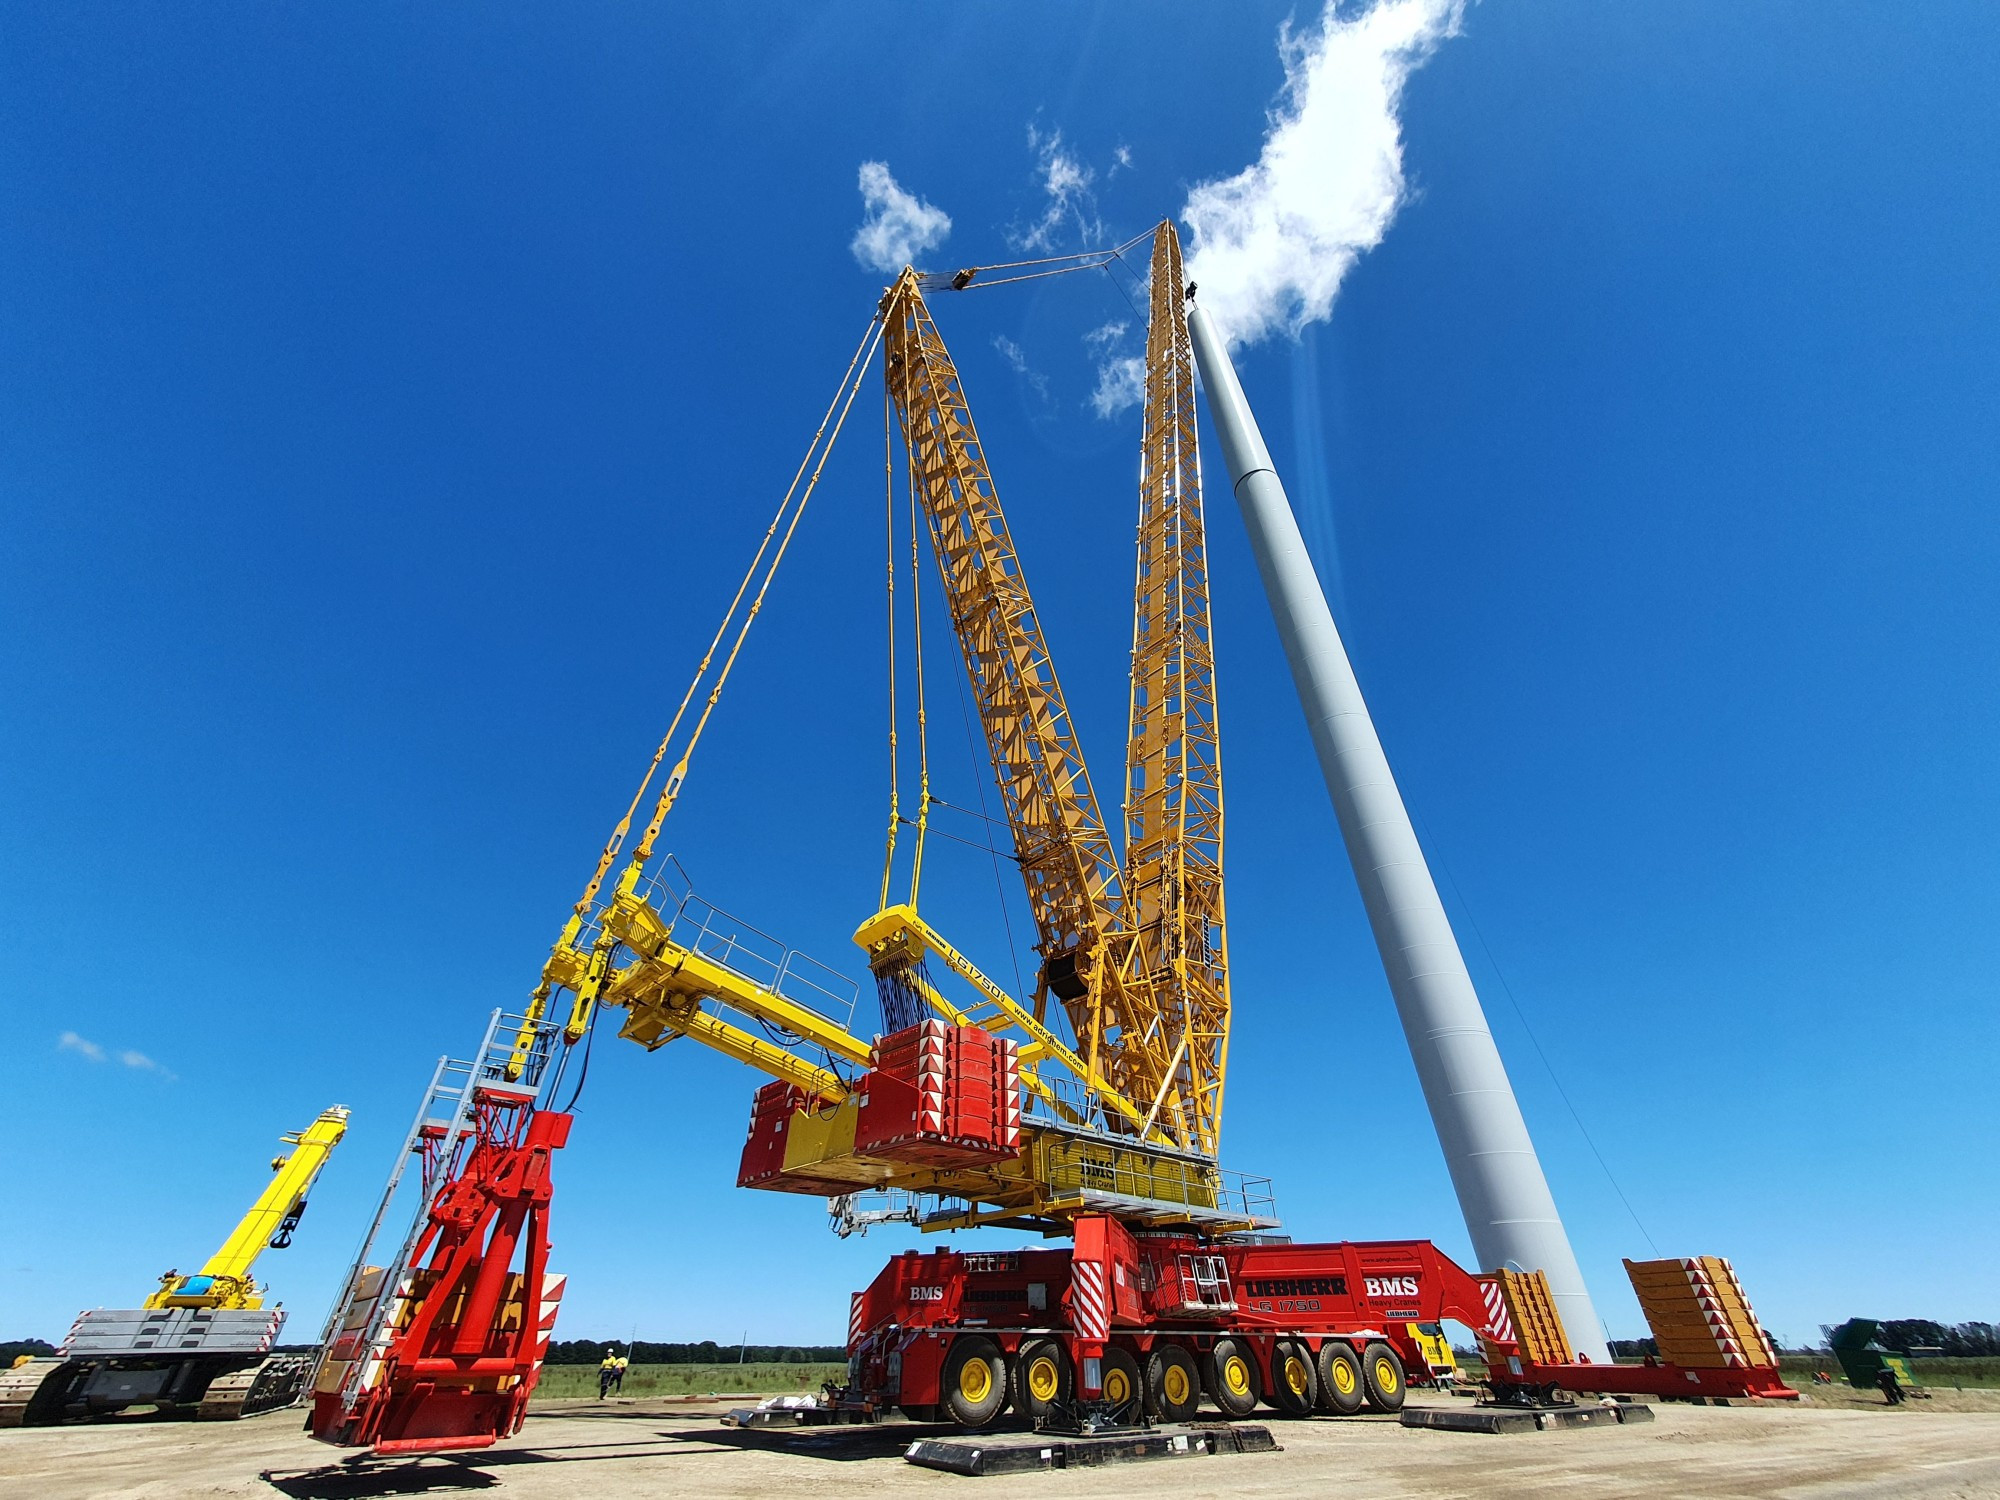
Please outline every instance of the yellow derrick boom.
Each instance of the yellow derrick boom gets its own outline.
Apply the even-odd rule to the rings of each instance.
[[[1040,1016],[1052,992],[1066,1009],[1088,1075],[1100,1077],[1127,1100],[1150,1098],[1145,1071],[1133,1067],[1140,1040],[1158,1035],[1161,1019],[1144,992],[1128,992],[1115,962],[1120,914],[1119,869],[1011,535],[953,362],[924,301],[916,272],[906,269],[884,299],[886,378],[931,541],[1035,921],[1042,962],[1034,1006]]]

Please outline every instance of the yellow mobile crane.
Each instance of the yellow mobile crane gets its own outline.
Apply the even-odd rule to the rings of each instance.
[[[57,1357],[30,1361],[0,1376],[0,1427],[50,1424],[78,1418],[103,1418],[135,1406],[152,1405],[162,1414],[217,1421],[293,1403],[313,1365],[310,1356],[269,1355],[286,1316],[282,1306],[265,1307],[264,1289],[250,1273],[265,1248],[286,1249],[306,1207],[307,1194],[347,1129],[349,1110],[333,1105],[303,1131],[281,1137],[293,1150],[272,1160],[272,1178],[220,1247],[192,1275],[170,1270],[139,1309],[91,1309],[79,1314]]]
[[[567,995],[566,1041],[581,1040],[600,1005],[625,1012],[620,1034],[651,1049],[686,1036],[751,1065],[798,1091],[781,1174],[765,1186],[824,1192],[894,1189],[909,1197],[901,1214],[934,1231],[991,1222],[1054,1229],[1085,1212],[1228,1233],[1272,1227],[1267,1184],[1223,1173],[1216,1163],[1230,1021],[1221,861],[1222,797],[1193,381],[1177,236],[1163,223],[1154,237],[1124,808],[1124,860],[1114,852],[963,389],[923,294],[943,281],[906,268],[889,289],[627,814],[614,831],[532,994],[517,1056],[524,1059],[538,1026]],[[887,405],[906,468],[911,582],[917,584],[917,531],[927,532],[1034,919],[1040,964],[1030,996],[1011,995],[919,915],[915,905],[932,797],[926,761],[914,820],[893,807],[880,910],[857,929],[886,1014],[974,1025],[1014,1041],[1025,1110],[1018,1157],[954,1168],[855,1151],[858,1076],[871,1065],[871,1043],[852,1030],[853,990],[817,964],[731,919],[695,895],[675,860],[654,861],[656,839],[878,343],[883,347]],[[907,901],[889,900],[899,825],[916,827]],[[610,879],[655,774],[679,750],[624,867]],[[890,473],[892,655],[897,496]],[[930,970],[934,960],[970,993],[954,999]]]

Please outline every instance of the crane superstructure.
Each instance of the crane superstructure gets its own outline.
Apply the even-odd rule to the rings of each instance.
[[[56,1358],[31,1362],[0,1376],[0,1427],[52,1423],[74,1418],[109,1416],[134,1405],[151,1405],[164,1414],[223,1420],[292,1401],[312,1362],[299,1356],[267,1356],[286,1318],[282,1307],[265,1308],[265,1291],[251,1273],[263,1250],[288,1248],[306,1206],[308,1194],[347,1129],[350,1111],[332,1105],[303,1130],[280,1138],[292,1150],[271,1160],[272,1177],[217,1250],[193,1274],[170,1270],[138,1309],[96,1308],[79,1313]]]

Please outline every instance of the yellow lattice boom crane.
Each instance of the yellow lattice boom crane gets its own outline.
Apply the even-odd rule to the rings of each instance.
[[[1230,1017],[1222,879],[1222,790],[1192,361],[1182,300],[1179,242],[1166,223],[1154,236],[1121,860],[1108,831],[959,373],[924,298],[939,281],[907,268],[889,288],[627,812],[615,829],[552,951],[526,1012],[534,1022],[567,1002],[566,1038],[580,1040],[602,1006],[623,1011],[620,1035],[653,1049],[685,1036],[767,1073],[783,1090],[766,1093],[784,1149],[756,1185],[831,1195],[890,1188],[914,1197],[913,1217],[930,1229],[996,1222],[1055,1229],[1077,1214],[1112,1212],[1140,1221],[1238,1231],[1272,1224],[1262,1185],[1221,1172],[1217,1160]],[[1031,993],[1010,994],[917,911],[923,840],[933,802],[926,763],[914,820],[893,807],[881,907],[856,930],[886,1012],[1002,1037],[1025,1104],[1016,1151],[976,1162],[864,1143],[878,1048],[854,1031],[852,984],[709,905],[656,845],[706,726],[880,344],[888,415],[907,479],[913,569],[917,531],[926,535],[1034,923],[1038,964]],[[916,827],[908,900],[889,900],[898,825]],[[891,652],[894,656],[895,496],[891,477]],[[651,793],[651,814],[629,852],[624,845]]]
[[[169,1270],[139,1309],[97,1308],[80,1313],[56,1358],[32,1361],[0,1376],[0,1428],[111,1416],[132,1406],[151,1406],[161,1413],[215,1421],[291,1403],[312,1367],[309,1356],[269,1355],[287,1316],[281,1306],[265,1307],[265,1289],[251,1272],[263,1251],[289,1247],[314,1183],[346,1132],[350,1111],[332,1105],[303,1130],[280,1138],[291,1150],[272,1159],[272,1177],[217,1250],[192,1274]]]

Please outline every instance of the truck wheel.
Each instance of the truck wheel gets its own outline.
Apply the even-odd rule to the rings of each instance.
[[[1404,1406],[1406,1391],[1404,1368],[1395,1350],[1385,1343],[1372,1342],[1364,1351],[1362,1360],[1364,1387],[1368,1404],[1380,1412],[1397,1412]]]
[[[1199,1376],[1193,1358],[1179,1345],[1161,1344],[1152,1351],[1146,1366],[1147,1413],[1157,1421],[1180,1423],[1192,1420],[1198,1412],[1201,1396]]]
[[[1288,1417],[1303,1418],[1312,1414],[1317,1396],[1317,1379],[1311,1355],[1303,1344],[1291,1339],[1281,1339],[1275,1344],[1272,1355],[1273,1387],[1268,1399],[1273,1408]]]
[[[1321,1348],[1318,1361],[1318,1393],[1321,1408],[1336,1415],[1351,1415],[1360,1409],[1365,1399],[1361,1363],[1352,1346],[1340,1340],[1328,1340]]]
[[[987,1426],[999,1415],[1006,1402],[1006,1361],[994,1341],[983,1336],[963,1335],[954,1340],[944,1364],[940,1382],[941,1403],[946,1418],[974,1431]]]
[[[1032,1423],[1039,1423],[1048,1417],[1054,1409],[1068,1402],[1073,1388],[1070,1361],[1062,1345],[1054,1340],[1045,1339],[1023,1345],[1014,1366],[1014,1401],[1017,1411]]]
[[[1105,1349],[1100,1364],[1101,1398],[1121,1408],[1118,1415],[1123,1419],[1136,1421],[1142,1410],[1143,1386],[1137,1358],[1129,1351],[1118,1346]]]
[[[1239,1418],[1250,1414],[1258,1404],[1260,1392],[1257,1368],[1249,1348],[1238,1339],[1224,1338],[1216,1342],[1210,1357],[1209,1394],[1219,1409],[1227,1416]]]

